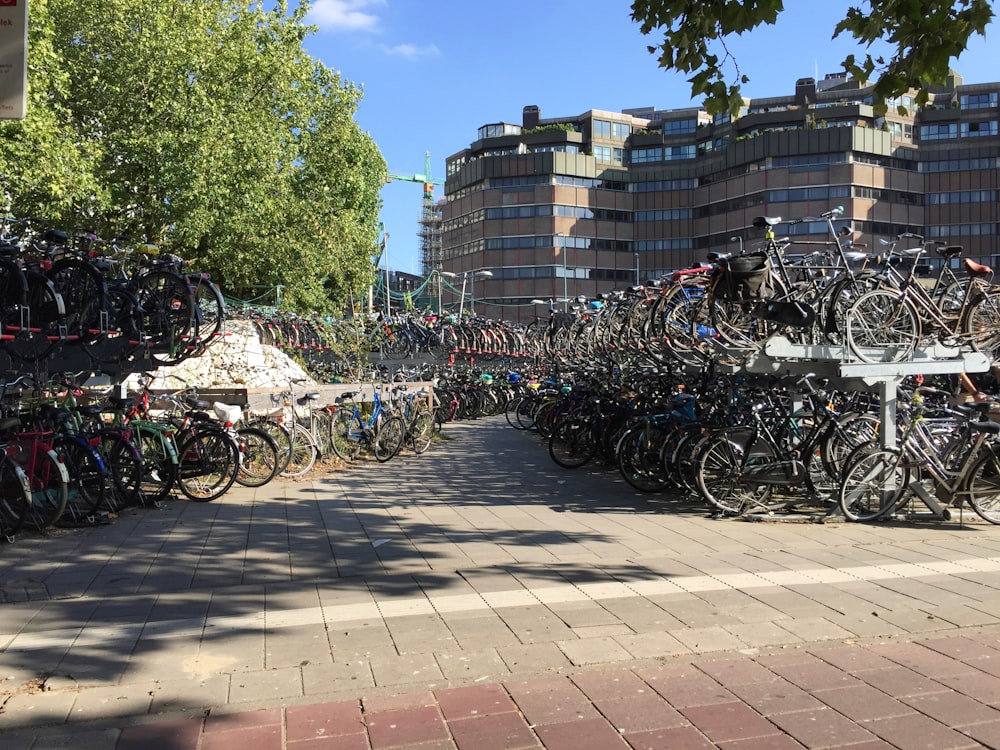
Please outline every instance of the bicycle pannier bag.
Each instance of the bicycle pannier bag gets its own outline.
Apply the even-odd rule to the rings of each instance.
[[[716,293],[722,300],[738,302],[764,299],[772,295],[771,272],[767,257],[762,253],[728,258],[721,272],[722,276],[716,287]]]

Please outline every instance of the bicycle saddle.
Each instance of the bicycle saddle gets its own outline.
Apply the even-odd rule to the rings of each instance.
[[[761,216],[755,218],[752,223],[753,227],[760,229],[768,227],[772,227],[782,223],[782,217],[773,217]]]
[[[962,261],[967,272],[972,275],[992,275],[993,269],[987,265],[977,263],[969,258],[966,258]]]
[[[309,392],[296,400],[299,405],[306,405],[308,402],[317,400],[320,398],[320,394],[317,392]]]
[[[350,400],[354,398],[357,392],[345,392],[335,398],[336,403],[340,403],[346,400]]]
[[[941,246],[936,248],[936,252],[942,257],[951,258],[958,256],[963,252],[963,246],[951,245],[953,246]]]

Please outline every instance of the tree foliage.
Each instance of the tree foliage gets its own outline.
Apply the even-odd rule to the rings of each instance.
[[[217,276],[228,289],[249,294],[254,287],[282,285],[288,306],[325,310],[368,285],[386,164],[373,140],[353,122],[362,91],[304,52],[303,41],[312,29],[303,22],[310,0],[290,10],[285,0],[266,10],[259,0],[108,0],[86,4],[73,0],[32,0],[29,10],[29,116],[22,122],[0,123],[0,198],[6,193],[11,213],[41,216],[64,227],[85,226],[104,236],[128,236],[137,241],[161,243]]]
[[[857,80],[874,81],[873,97],[882,111],[886,100],[916,88],[918,105],[927,102],[928,88],[946,81],[951,60],[961,55],[973,34],[983,35],[993,16],[992,0],[866,0],[867,10],[852,6],[833,31],[833,38],[847,32],[866,50],[860,58],[851,54],[842,62],[845,71]],[[690,75],[692,97],[703,97],[710,113],[737,112],[742,103],[741,86],[747,82],[726,47],[726,38],[750,32],[763,24],[774,25],[784,8],[782,0],[633,0],[631,18],[639,24],[643,34],[662,33],[664,41],[647,49],[658,56],[659,66]],[[735,81],[730,83],[723,68],[728,61],[736,67]],[[886,46],[891,53],[883,56],[872,50],[876,43]]]

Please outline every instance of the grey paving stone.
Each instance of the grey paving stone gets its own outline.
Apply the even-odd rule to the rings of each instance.
[[[303,696],[303,684],[301,668],[285,668],[283,669],[270,669],[262,671],[241,672],[233,675],[230,685],[229,703],[256,702],[274,702],[283,698]]]

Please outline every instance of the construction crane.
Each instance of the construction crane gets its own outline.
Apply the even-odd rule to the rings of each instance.
[[[387,183],[398,180],[421,183],[424,185],[424,201],[433,201],[433,190],[435,185],[443,185],[444,181],[432,179],[430,175],[430,151],[425,152],[425,169],[423,174],[404,175],[389,173],[386,181]]]
[[[425,275],[435,268],[440,269],[440,250],[441,244],[440,221],[440,214],[436,209],[433,192],[435,185],[443,185],[445,181],[433,179],[431,175],[430,154],[428,150],[425,154],[425,168],[423,174],[404,175],[393,173],[387,175],[386,183],[398,180],[423,184],[423,198],[419,232],[422,273]]]

